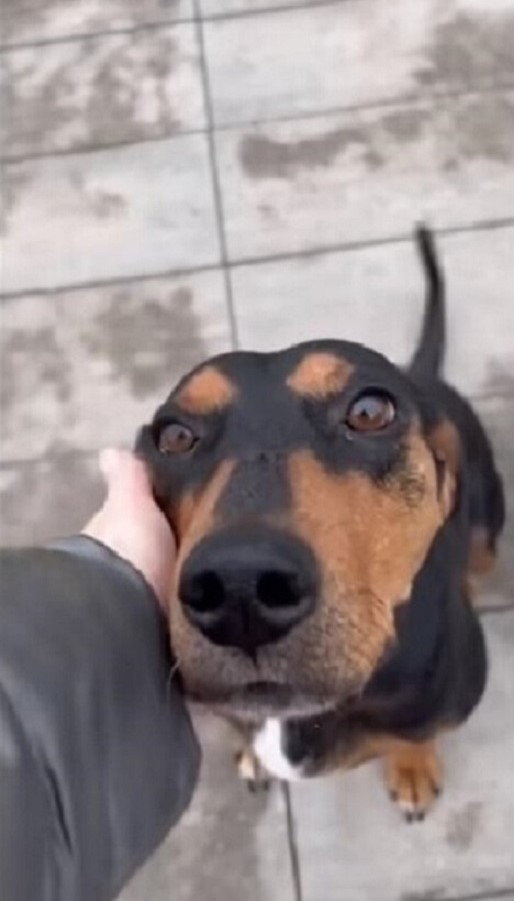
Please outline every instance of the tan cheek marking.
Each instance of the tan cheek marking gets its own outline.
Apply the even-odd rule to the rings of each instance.
[[[293,455],[290,462],[290,481],[293,498],[292,511],[292,526],[313,549],[323,571],[327,632],[336,627],[345,637],[348,653],[357,672],[370,672],[378,661],[388,641],[394,637],[394,607],[409,596],[414,577],[421,566],[442,518],[436,495],[435,470],[430,453],[419,436],[411,436],[409,458],[412,471],[410,481],[417,480],[418,486],[416,507],[412,502],[412,486],[406,498],[400,485],[377,486],[364,474],[355,472],[339,475],[328,474],[311,453],[303,451]]]
[[[328,353],[313,353],[305,356],[296,368],[287,379],[287,386],[296,393],[301,395],[320,398],[342,391],[346,385],[353,371],[353,366],[345,360]]]
[[[174,527],[177,540],[179,545],[182,540],[194,515],[196,504],[195,494],[192,492],[188,492],[180,500],[175,510],[170,510],[170,514]]]
[[[177,527],[177,531],[182,530],[179,534],[179,545],[176,570],[176,583],[178,583],[182,563],[190,553],[195,545],[212,530],[214,526],[216,505],[228,482],[235,466],[235,461],[227,460],[221,463],[204,489],[199,491],[196,496],[190,495],[183,500],[181,512],[179,506],[179,516],[180,526]]]
[[[444,419],[435,427],[428,437],[429,446],[437,457],[445,463],[446,468],[442,492],[442,497],[446,517],[450,515],[455,505],[457,484],[461,455],[461,446],[459,434],[454,424],[449,419]]]
[[[212,365],[207,365],[191,377],[181,389],[176,397],[176,401],[182,409],[193,414],[206,415],[228,406],[234,399],[236,395],[236,387],[222,372]]]

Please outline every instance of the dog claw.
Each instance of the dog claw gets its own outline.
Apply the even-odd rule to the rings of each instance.
[[[270,781],[263,779],[261,780],[247,780],[246,783],[249,792],[253,795],[264,794],[269,790],[270,786]]]

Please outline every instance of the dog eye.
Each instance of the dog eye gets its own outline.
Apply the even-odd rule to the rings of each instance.
[[[157,445],[160,452],[164,454],[183,454],[191,451],[196,444],[198,439],[190,428],[179,423],[171,423],[163,427],[159,435]]]
[[[384,429],[393,421],[395,414],[395,407],[390,397],[385,393],[374,391],[362,394],[351,404],[346,417],[346,425],[354,431],[363,432],[376,432]]]

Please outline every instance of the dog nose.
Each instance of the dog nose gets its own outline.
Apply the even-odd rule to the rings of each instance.
[[[312,612],[316,585],[316,565],[310,549],[296,538],[285,533],[267,531],[245,535],[224,532],[203,540],[193,551],[183,567],[179,587],[179,594],[185,615],[210,641],[218,645],[236,647],[252,656],[259,647],[281,639]]]

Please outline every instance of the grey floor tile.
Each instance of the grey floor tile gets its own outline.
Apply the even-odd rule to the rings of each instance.
[[[480,896],[479,901],[514,901],[514,892],[507,891],[505,892],[501,892],[501,894],[498,894],[487,897]],[[426,901],[431,901],[431,899],[426,899]],[[425,899],[421,899],[421,901],[425,901]],[[456,901],[460,901],[457,898]],[[475,901],[472,898],[471,901]],[[466,899],[463,900],[466,901]]]
[[[208,23],[205,30],[216,123],[249,122],[414,96],[427,92],[456,91],[488,87],[494,83],[503,83],[514,77],[514,61],[511,49],[514,39],[514,16],[512,4],[503,1],[493,5],[487,0],[451,0],[443,4],[435,0],[399,0],[394,4],[350,0],[346,2]]]
[[[122,894],[118,901],[202,901],[207,898],[222,901],[293,901],[293,895],[283,799],[277,787],[267,796],[249,796],[247,789],[236,779],[229,743],[224,736],[220,723],[206,719],[198,722],[204,757],[201,783],[190,810],[160,850]]]
[[[116,143],[168,136],[181,131],[200,129],[205,125],[198,48],[193,24],[182,24],[62,42],[8,51],[3,54],[6,88],[3,109],[6,126],[3,138],[4,154],[11,157],[67,150],[77,150]]]
[[[347,243],[379,240],[411,231],[413,221],[428,217],[436,227],[452,227],[495,218],[512,217],[514,206],[514,180],[511,175],[514,156],[514,91],[489,95],[453,98],[393,108],[358,111],[327,118],[306,120],[221,132],[217,137],[229,254],[232,260],[248,259]]]
[[[508,891],[499,893],[486,897],[480,896],[478,901],[514,901],[514,891]],[[421,901],[431,901],[431,899],[421,899]],[[472,897],[471,901],[476,901]],[[460,901],[457,898],[456,901]],[[468,901],[465,898],[464,901]]]
[[[50,540],[79,532],[101,503],[103,493],[96,454],[85,455],[72,453],[21,463],[3,463],[0,467],[0,546],[20,546],[45,543]]]
[[[303,340],[326,337],[334,337],[366,343],[383,352],[399,363],[407,362],[415,346],[421,323],[424,299],[424,278],[412,240],[403,242],[235,268],[232,273],[237,324],[241,346],[250,349],[270,350]],[[514,366],[514,304],[511,297],[514,280],[514,227],[440,236],[438,245],[447,280],[448,336],[446,371],[448,378],[469,395],[512,394]]]
[[[73,35],[89,34],[120,29],[128,29],[144,24],[186,19],[192,17],[192,0],[139,0],[133,3],[126,0],[36,0],[3,0],[0,37],[0,42],[4,44],[26,43],[51,40]]]
[[[514,706],[514,612],[485,617],[491,664],[489,687],[482,703],[465,727],[444,739],[443,745],[446,768],[446,788],[436,807],[422,824],[405,825],[387,797],[378,775],[378,765],[370,764],[350,773],[310,783],[300,783],[293,791],[305,901],[421,901],[479,894],[480,898],[514,885],[514,863],[511,825],[514,815],[514,782],[511,777],[514,740],[512,713]]]
[[[158,274],[218,262],[219,253],[206,138],[202,135],[189,135],[162,141],[139,144],[88,153],[14,163],[4,167],[5,192],[4,261],[1,284],[4,292],[36,290],[126,277]]]
[[[114,443],[131,444],[137,428],[149,418],[184,372],[211,354],[230,349],[230,335],[223,279],[218,270],[171,279],[153,279],[59,293],[30,296],[5,301],[2,313],[1,346],[1,379],[2,459],[32,459],[43,454],[80,449],[94,449]]]

